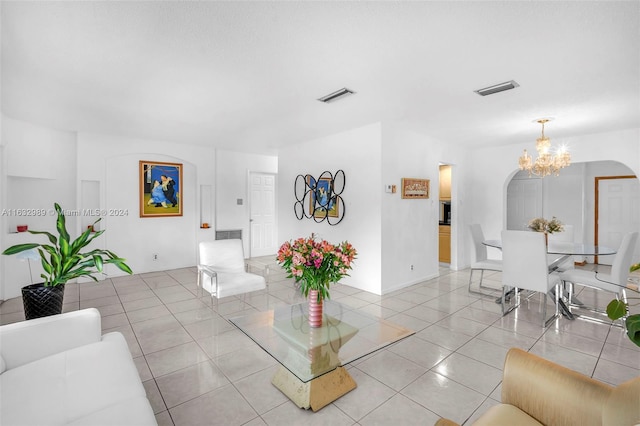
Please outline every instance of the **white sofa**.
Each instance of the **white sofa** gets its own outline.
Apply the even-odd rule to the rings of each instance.
[[[155,417],[125,340],[121,333],[115,332],[102,335],[100,313],[94,308],[0,326],[0,425],[157,425]]]

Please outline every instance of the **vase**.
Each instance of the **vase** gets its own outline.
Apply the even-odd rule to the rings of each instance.
[[[55,286],[45,286],[41,283],[26,286],[22,288],[22,295],[25,315],[25,319],[28,320],[62,313],[63,299],[64,295],[65,285],[63,284]]]
[[[545,245],[548,246],[548,233],[545,232],[544,235],[545,241]]]
[[[323,300],[318,298],[318,290],[310,290],[308,295],[309,313],[308,317],[309,323],[310,328],[318,328],[322,326],[323,308]]]

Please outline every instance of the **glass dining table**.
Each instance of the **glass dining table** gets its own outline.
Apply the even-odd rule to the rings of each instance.
[[[562,264],[573,256],[597,256],[612,255],[616,254],[617,249],[605,246],[593,245],[581,243],[554,241],[550,241],[547,245],[547,252],[549,256],[549,273],[556,271]],[[559,300],[559,307],[562,314],[569,319],[574,319],[574,316],[561,298]],[[485,246],[502,249],[502,240],[492,239],[482,241]],[[572,298],[572,303],[581,304],[579,300]],[[502,303],[502,298],[497,298],[495,303]]]

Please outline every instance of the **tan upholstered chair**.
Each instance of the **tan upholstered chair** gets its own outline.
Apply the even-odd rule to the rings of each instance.
[[[548,425],[581,426],[628,426],[640,424],[640,376],[614,387],[596,380],[517,348],[511,348],[507,354],[503,372],[501,403],[488,409],[473,425],[478,426]],[[452,426],[458,424],[448,419],[440,419],[435,426]]]

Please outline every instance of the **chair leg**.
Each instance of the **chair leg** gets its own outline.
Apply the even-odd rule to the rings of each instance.
[[[509,313],[515,309],[519,306],[519,302],[518,289],[517,287],[513,287],[514,297],[514,305],[507,309],[506,308],[507,303],[507,299],[506,295],[511,291],[508,286],[503,286],[501,303],[502,307],[502,315],[504,316]]]
[[[477,294],[483,296],[490,296],[488,297],[495,296],[495,295],[484,293],[481,290],[484,288],[489,288],[482,285],[484,273],[484,269],[475,269],[471,268],[470,271],[468,286],[468,292],[473,294]],[[472,290],[472,283],[473,273],[477,270],[481,271],[480,272],[480,276],[479,287],[478,291],[474,290]],[[492,289],[490,290],[494,290],[496,289]]]

